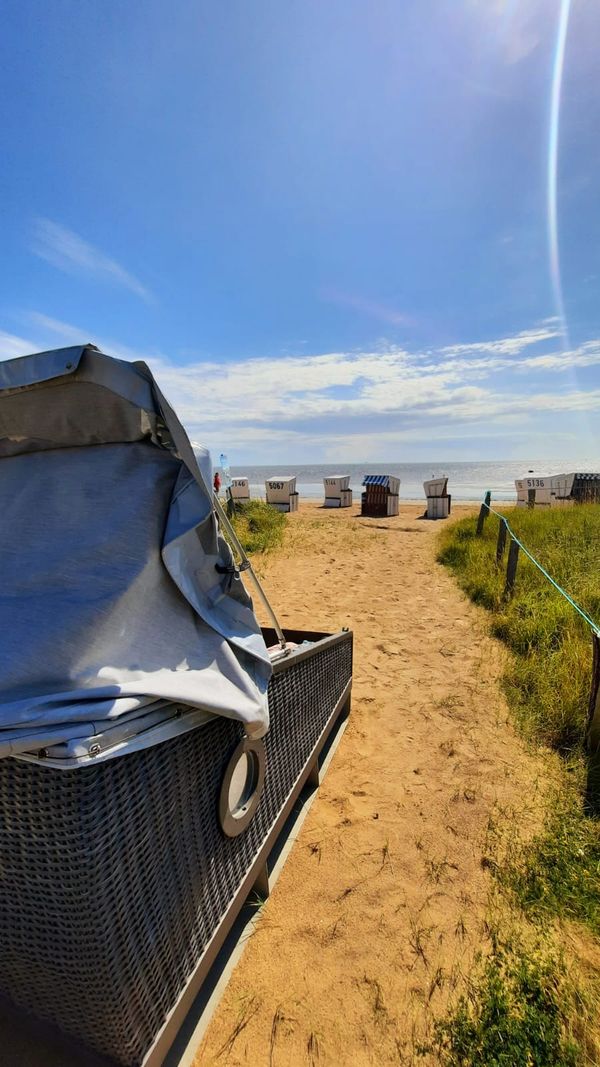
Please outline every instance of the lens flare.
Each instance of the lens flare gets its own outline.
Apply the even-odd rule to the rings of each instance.
[[[547,220],[550,275],[553,289],[556,313],[560,321],[565,349],[569,347],[569,335],[563,295],[560,265],[558,230],[557,190],[558,180],[558,158],[561,96],[563,74],[567,35],[571,4],[571,0],[560,0],[560,6],[553,66],[549,127],[547,181]]]

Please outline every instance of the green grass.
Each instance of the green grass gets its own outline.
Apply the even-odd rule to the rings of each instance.
[[[419,1050],[422,1055],[433,1054],[444,1067],[576,1067],[585,1062],[583,1048],[570,1034],[569,1017],[575,1015],[579,1006],[574,1004],[575,995],[567,981],[564,966],[553,950],[542,941],[529,948],[514,937],[503,941],[494,936],[490,953],[479,964],[479,970],[471,981],[467,992],[447,1016],[436,1021],[433,1040]]]
[[[599,812],[597,759],[585,756],[584,741],[591,676],[591,639],[588,627],[527,559],[520,559],[513,599],[503,599],[504,571],[495,567],[495,546],[499,520],[489,517],[483,538],[475,537],[475,519],[464,520],[444,532],[439,559],[451,568],[468,595],[491,610],[491,629],[512,651],[503,682],[516,718],[531,739],[553,746],[566,758],[563,785],[548,805],[545,826],[533,841],[521,845],[514,837],[501,862],[491,866],[501,883],[510,888],[531,921],[553,916],[585,923],[595,936],[600,935],[600,820],[588,816]],[[562,511],[512,511],[508,520],[528,548],[594,619],[600,618],[600,506],[584,506]]]
[[[600,937],[600,823],[597,819],[585,818],[582,812],[581,795],[576,783],[565,782],[564,788],[552,795],[543,829],[532,840],[522,843],[512,834],[504,835],[500,847],[504,854],[491,862],[491,866],[500,884],[512,893],[527,916],[541,926],[554,916],[586,925],[596,937]]]
[[[282,542],[286,525],[285,515],[262,501],[253,500],[236,508],[232,522],[237,535],[247,553],[268,552],[280,546]]]
[[[436,1024],[436,1046],[441,1063],[451,1067],[523,1064],[548,1067],[599,1063],[596,1027],[583,1022],[595,1009],[586,1007],[597,994],[598,974],[593,963],[585,981],[566,982],[564,967],[556,952],[543,948],[542,932],[561,938],[559,920],[578,923],[596,938],[600,937],[600,820],[588,816],[597,811],[600,774],[585,754],[584,745],[591,677],[592,645],[589,627],[521,552],[514,591],[508,600],[504,595],[507,548],[501,566],[495,564],[498,518],[488,517],[482,537],[476,537],[476,517],[463,520],[443,531],[438,559],[450,569],[470,598],[490,612],[490,630],[510,651],[503,681],[508,701],[522,730],[530,740],[552,747],[564,757],[562,781],[547,797],[544,826],[531,840],[520,840],[514,817],[491,834],[490,856],[484,857],[508,905],[516,905],[528,928],[539,931],[539,947],[529,949],[509,938],[494,944],[476,979],[453,1012]],[[562,510],[534,511],[509,509],[504,512],[518,537],[553,577],[596,622],[600,622],[600,506],[583,506]],[[569,1036],[568,1020],[580,1039],[578,1043]]]
[[[467,518],[444,530],[438,559],[453,571],[460,585],[474,601],[492,612],[491,630],[516,655],[504,681],[509,700],[523,728],[538,740],[566,754],[581,750],[585,731],[591,664],[591,641],[589,627],[521,552],[513,598],[504,600],[505,560],[499,568],[494,561],[499,520],[492,515],[487,519],[483,537],[475,537],[476,518]],[[588,506],[542,511],[509,509],[505,512],[515,532],[536,558],[596,622],[600,622],[600,506]]]

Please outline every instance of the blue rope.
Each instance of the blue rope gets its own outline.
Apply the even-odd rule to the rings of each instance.
[[[483,506],[487,508],[489,512],[497,516],[500,520],[504,522],[506,528],[512,539],[518,544],[520,548],[529,559],[553,586],[561,594],[592,629],[596,636],[600,637],[600,628],[593,620],[557,582],[552,577],[526,547],[515,534],[505,516],[493,509],[490,504],[484,501]]]

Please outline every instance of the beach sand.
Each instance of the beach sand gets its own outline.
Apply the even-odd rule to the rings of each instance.
[[[499,685],[503,652],[485,633],[483,619],[435,559],[437,535],[443,523],[422,520],[423,506],[401,504],[401,515],[387,519],[361,519],[358,508],[328,511],[311,503],[289,518],[284,548],[255,563],[283,626],[334,631],[346,625],[354,630],[355,658],[352,713],[347,729],[289,859],[257,923],[197,1054],[196,1065],[343,1065],[412,1063],[415,1048],[431,1031],[432,1020],[460,988],[482,941],[489,883],[484,861],[486,827],[496,804],[512,804],[528,794],[539,770],[511,728]],[[448,522],[475,509],[459,505]]]
[[[502,664],[500,646],[485,635],[483,614],[467,602],[445,570],[435,562],[437,535],[444,523],[423,521],[421,506],[401,504],[401,515],[388,519],[361,519],[357,507],[339,512],[308,503],[288,519],[284,548],[254,562],[284,627],[331,631],[351,626],[355,639],[353,703],[348,727],[282,873],[256,924],[197,1054],[196,1065],[292,1067],[305,1064],[334,1067],[433,1062],[412,1055],[452,992],[459,992],[483,937],[489,876],[483,864],[486,828],[496,802],[521,807],[540,771],[511,728],[498,683]],[[20,1067],[66,1067],[60,1050],[34,1032],[16,1034],[0,1011],[3,1062]],[[459,505],[448,522],[475,509]]]

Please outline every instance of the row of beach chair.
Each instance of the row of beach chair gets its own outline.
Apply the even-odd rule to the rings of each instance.
[[[362,483],[361,514],[368,516],[393,516],[399,513],[400,478],[387,474],[377,475],[365,475]],[[283,512],[295,512],[298,508],[299,495],[296,488],[296,476],[278,476],[265,480],[265,494],[267,503]],[[451,498],[447,492],[447,480],[446,476],[432,479],[423,483],[427,502],[427,517],[432,519],[445,518],[450,514]],[[324,492],[324,506],[328,508],[343,508],[352,506],[353,495],[350,486],[350,475],[335,475],[323,478]],[[242,502],[250,501],[250,486],[248,477],[241,476],[232,479],[229,489],[233,501]]]

